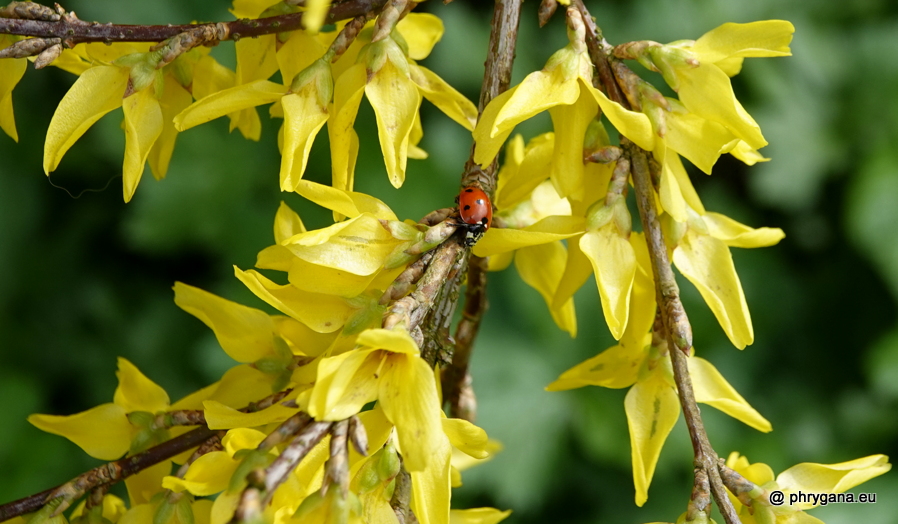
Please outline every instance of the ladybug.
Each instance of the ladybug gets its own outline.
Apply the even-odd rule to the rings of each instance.
[[[492,205],[490,200],[486,193],[478,187],[474,186],[466,186],[460,193],[457,199],[459,206],[459,216],[462,222],[459,226],[466,227],[467,233],[464,242],[465,246],[473,246],[483,235],[490,226],[492,218]]]

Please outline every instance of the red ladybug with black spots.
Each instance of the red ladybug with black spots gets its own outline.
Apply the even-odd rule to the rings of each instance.
[[[462,189],[457,199],[460,218],[462,223],[458,225],[464,227],[467,231],[464,242],[465,246],[473,246],[490,227],[492,219],[492,204],[487,194],[477,186],[468,186]]]

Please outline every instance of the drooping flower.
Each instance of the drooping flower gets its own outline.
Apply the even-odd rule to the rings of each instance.
[[[638,264],[629,305],[629,322],[618,344],[579,364],[568,370],[545,389],[552,391],[559,391],[594,385],[616,389],[630,387],[625,400],[625,407],[630,435],[636,504],[641,507],[648,498],[648,491],[662,447],[679,416],[680,407],[667,347],[654,347],[650,330],[655,317],[655,289],[645,241],[640,233],[632,233],[631,240]],[[709,361],[690,355],[687,360],[697,402],[708,404],[760,431],[771,431],[770,423],[748,404]]]
[[[123,192],[126,203],[132,198],[148,160],[155,177],[159,179],[165,176],[173,150],[177,133],[171,123],[172,117],[189,104],[192,98],[179,79],[180,68],[192,60],[193,55],[182,55],[160,70],[155,68],[161,57],[161,51],[147,52],[148,44],[115,44],[107,49],[103,44],[87,44],[81,52],[95,64],[83,71],[75,83],[61,100],[48,129],[44,150],[44,170],[47,175],[56,169],[68,149],[98,120],[107,113],[122,106],[124,111],[125,153],[123,168]]]
[[[742,494],[737,498],[731,494],[730,498],[743,524],[823,524],[820,520],[805,513],[806,510],[840,500],[839,495],[854,487],[891,470],[891,466],[886,455],[874,455],[836,464],[802,463],[791,467],[774,477],[773,470],[765,463],[749,463],[748,459],[737,452],[732,452],[726,462],[726,466],[734,470],[756,486],[754,490]],[[782,495],[781,499],[770,499],[774,491]],[[801,498],[798,493],[815,496],[810,500]],[[751,504],[743,504],[747,499]]]

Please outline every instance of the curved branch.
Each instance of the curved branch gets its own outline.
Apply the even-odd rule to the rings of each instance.
[[[71,47],[78,43],[95,42],[159,42],[188,31],[193,31],[200,27],[207,26],[218,34],[218,40],[233,40],[295,30],[302,28],[302,13],[288,14],[258,19],[243,19],[234,21],[203,24],[159,25],[138,25],[104,24],[82,21],[73,16],[66,17],[58,21],[48,21],[13,18],[0,18],[0,34],[6,34],[50,38],[62,38],[66,45]],[[329,23],[356,17],[381,8],[387,0],[350,0],[332,5],[324,22]]]

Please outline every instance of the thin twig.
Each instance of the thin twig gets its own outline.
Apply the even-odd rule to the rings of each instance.
[[[471,254],[461,262],[460,276],[467,268],[468,275],[463,316],[456,329],[456,340],[451,362],[444,375],[446,399],[449,403],[451,416],[474,420],[476,413],[476,404],[468,368],[475,338],[487,306],[486,295],[486,260]],[[495,97],[509,89],[521,13],[521,0],[496,0],[491,25],[489,47],[478,108],[479,115]],[[498,169],[497,158],[489,166],[480,166],[474,162],[474,145],[465,166],[461,181],[461,187],[476,185],[492,196],[496,188]],[[458,292],[445,294],[438,309],[454,311]],[[448,326],[434,322],[435,334],[443,339],[447,338]]]
[[[679,297],[679,292],[669,259],[654,205],[654,196],[646,153],[623,137],[622,144],[631,159],[631,173],[636,195],[636,200],[647,242],[656,286],[656,293],[664,329],[669,345],[669,351],[679,398],[693,446],[696,466],[704,468],[709,478],[711,491],[727,524],[739,524],[739,519],[722,483],[717,466],[717,457],[710,443],[696,402],[686,358],[692,343],[688,320]]]
[[[0,522],[35,511],[54,498],[65,497],[57,512],[64,511],[71,503],[89,490],[101,485],[116,483],[147,468],[199,445],[218,433],[205,427],[200,427],[191,431],[169,440],[138,454],[105,464],[84,473],[64,484],[5,504],[0,505]],[[239,410],[245,412],[252,412],[264,409],[280,401],[293,390],[289,389],[271,395]]]
[[[53,21],[34,20],[14,18],[0,18],[0,34],[6,34],[50,38],[63,38],[66,45],[71,47],[78,43],[95,42],[160,42],[185,32],[193,31],[202,25],[211,27],[223,37],[218,40],[233,40],[302,29],[302,13],[293,13],[258,19],[243,19],[234,21],[205,24],[161,25],[136,25],[102,24],[95,22],[85,22],[72,17],[67,20]],[[325,20],[327,24],[360,16],[372,11],[377,11],[385,4],[387,0],[349,0],[333,4]]]

